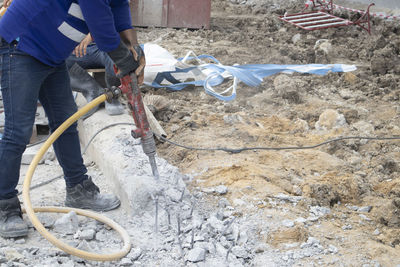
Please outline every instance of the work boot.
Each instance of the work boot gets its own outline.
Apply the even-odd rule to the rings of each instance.
[[[73,187],[66,187],[66,196],[65,205],[71,207],[83,209],[90,209],[96,211],[107,211],[112,210],[120,206],[120,200],[116,196],[109,194],[100,194],[99,188],[93,183],[90,177],[81,183]]]
[[[78,92],[82,93],[88,103],[90,102],[102,94],[104,90],[103,89],[90,74],[76,63],[69,69],[70,83],[72,90]],[[90,116],[98,110],[99,105],[91,110],[85,115],[82,118],[84,119]]]
[[[17,196],[13,198],[4,200],[0,200],[0,236],[7,238],[12,238],[26,236],[28,233],[28,226],[22,218],[21,206],[19,200]]]

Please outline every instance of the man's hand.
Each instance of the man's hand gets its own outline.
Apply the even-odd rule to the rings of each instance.
[[[140,46],[141,45],[134,45],[136,46],[132,46],[128,47],[130,51],[131,51],[136,62],[138,62],[139,66],[138,67],[135,71],[135,73],[138,79],[138,83],[139,85],[143,84],[144,78],[144,70],[146,63],[145,56],[144,52]]]
[[[83,57],[87,52],[87,47],[91,42],[92,44],[93,39],[90,33],[81,41],[81,43],[77,46],[76,46],[73,52],[73,54],[77,57]]]
[[[139,66],[139,62],[135,61],[134,58],[133,53],[129,50],[131,49],[127,48],[125,44],[121,41],[118,46],[118,47],[111,51],[107,53],[112,60],[116,66],[118,70],[116,74],[117,78],[121,78],[135,71]]]
[[[145,56],[143,51],[138,43],[137,37],[136,30],[132,28],[133,29],[128,29],[121,32],[120,31],[120,35],[121,39],[131,52],[133,56],[135,61],[139,63],[137,64],[139,65],[135,71],[136,76],[137,74],[138,82],[139,86],[143,83],[144,79],[144,70],[146,63]]]

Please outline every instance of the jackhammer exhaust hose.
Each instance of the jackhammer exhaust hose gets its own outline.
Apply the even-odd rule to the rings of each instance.
[[[112,220],[103,215],[91,211],[80,209],[61,207],[46,206],[33,208],[30,198],[30,188],[32,177],[37,166],[43,156],[48,149],[64,131],[81,117],[93,108],[107,100],[107,95],[103,94],[86,105],[68,119],[55,131],[51,135],[46,141],[35,156],[32,161],[27,172],[23,187],[23,200],[25,211],[33,225],[40,234],[55,246],[69,254],[88,260],[101,261],[113,261],[121,258],[128,254],[131,248],[131,244],[129,234],[122,227]],[[121,250],[112,254],[98,254],[85,251],[75,248],[64,243],[48,232],[38,219],[34,212],[67,213],[73,211],[79,215],[89,217],[106,224],[118,232],[121,236],[124,244]]]

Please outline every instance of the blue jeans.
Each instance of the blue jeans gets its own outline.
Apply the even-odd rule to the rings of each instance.
[[[111,89],[111,86],[120,86],[120,80],[116,76],[114,69],[114,63],[107,53],[100,50],[99,49],[96,44],[92,44],[87,47],[86,54],[82,57],[76,57],[75,55],[71,55],[67,58],[66,63],[69,70],[75,62],[84,69],[88,69],[105,68],[105,74],[106,72],[105,80],[107,87]]]
[[[0,141],[0,199],[8,199],[14,197],[17,193],[16,187],[18,183],[22,155],[31,137],[38,99],[41,103],[49,120],[49,127],[52,132],[68,118],[77,111],[70,85],[68,72],[65,64],[55,67],[44,64],[33,57],[17,49],[17,44],[13,42],[9,44],[2,38],[0,42],[1,68],[2,72],[1,79],[1,86],[5,116],[5,125],[3,137]],[[58,160],[63,170],[66,183],[69,188],[87,179],[86,174],[87,170],[83,163],[76,122],[62,134],[53,145]]]

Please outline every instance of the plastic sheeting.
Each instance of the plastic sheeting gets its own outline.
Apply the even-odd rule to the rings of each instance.
[[[185,57],[176,60],[168,51],[155,44],[145,44],[144,49],[147,63],[145,71],[145,84],[155,88],[165,88],[176,91],[181,90],[190,85],[201,86],[204,88],[205,92],[223,101],[230,101],[235,99],[238,82],[242,82],[249,86],[259,86],[265,77],[280,73],[303,73],[321,75],[325,75],[330,72],[347,72],[356,70],[355,65],[337,64],[317,64],[295,65],[261,64],[254,64],[227,66],[222,64],[215,58],[209,55],[196,56],[191,50]],[[220,85],[230,79],[233,83],[228,88],[217,91],[215,87]],[[197,65],[186,63],[189,61],[198,63]],[[212,63],[205,63],[205,59]]]

